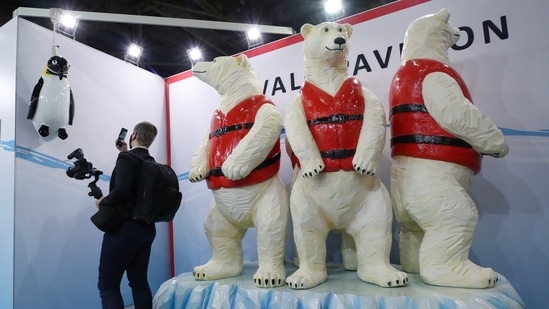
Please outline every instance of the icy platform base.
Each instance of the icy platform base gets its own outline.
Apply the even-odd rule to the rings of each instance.
[[[524,308],[524,303],[507,279],[501,275],[495,287],[488,289],[469,289],[438,287],[425,284],[418,274],[408,274],[409,282],[406,287],[392,288],[383,288],[361,281],[355,272],[345,270],[339,265],[328,265],[328,278],[326,282],[314,288],[306,290],[293,290],[286,286],[269,289],[256,288],[253,284],[253,275],[258,267],[256,263],[245,264],[242,276],[214,281],[195,281],[191,273],[184,273],[163,283],[154,297],[154,309],[211,308],[221,309],[228,308],[277,308],[284,309],[335,308],[339,309],[370,308],[402,309],[406,308],[441,309]],[[287,265],[287,275],[292,274],[296,269],[293,265]]]

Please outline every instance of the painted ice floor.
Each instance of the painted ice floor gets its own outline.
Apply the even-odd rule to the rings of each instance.
[[[326,282],[314,288],[306,290],[293,290],[286,286],[269,289],[262,289],[254,287],[252,278],[257,268],[257,263],[246,263],[241,276],[214,281],[195,281],[191,273],[183,273],[163,283],[154,297],[154,309],[200,308],[279,308],[283,309],[334,308],[340,309],[371,308],[400,309],[407,308],[416,309],[442,308],[441,309],[524,308],[524,303],[509,281],[501,275],[495,287],[488,289],[471,289],[438,287],[425,284],[418,274],[408,274],[409,282],[406,287],[384,288],[361,281],[354,272],[345,270],[338,264],[328,264],[328,278]],[[287,275],[292,274],[296,268],[290,264],[286,264]]]

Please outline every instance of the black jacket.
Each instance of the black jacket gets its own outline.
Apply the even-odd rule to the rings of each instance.
[[[129,151],[139,158],[136,158],[126,152],[120,152],[111,176],[109,187],[109,193],[101,202],[99,206],[112,207],[120,209],[123,217],[129,217],[131,208],[135,203],[137,187],[139,178],[140,166],[142,161],[138,159],[152,158],[149,154],[148,150],[144,148],[135,148]]]

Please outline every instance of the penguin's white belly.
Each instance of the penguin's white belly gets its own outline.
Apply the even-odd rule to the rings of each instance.
[[[39,95],[36,112],[33,118],[33,123],[37,131],[41,125],[48,125],[51,132],[55,132],[60,128],[62,128],[68,125],[69,119],[70,93],[70,87],[67,79],[59,80],[57,76],[45,79]]]

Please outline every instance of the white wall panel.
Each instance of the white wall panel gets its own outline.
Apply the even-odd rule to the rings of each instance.
[[[1,250],[0,259],[0,272],[3,274],[0,277],[0,308],[13,308],[13,290],[14,236],[14,201],[15,197],[14,193],[15,185],[15,153],[13,150],[15,146],[15,85],[16,57],[16,42],[17,24],[15,19],[3,25],[0,29],[0,71],[0,246]]]

